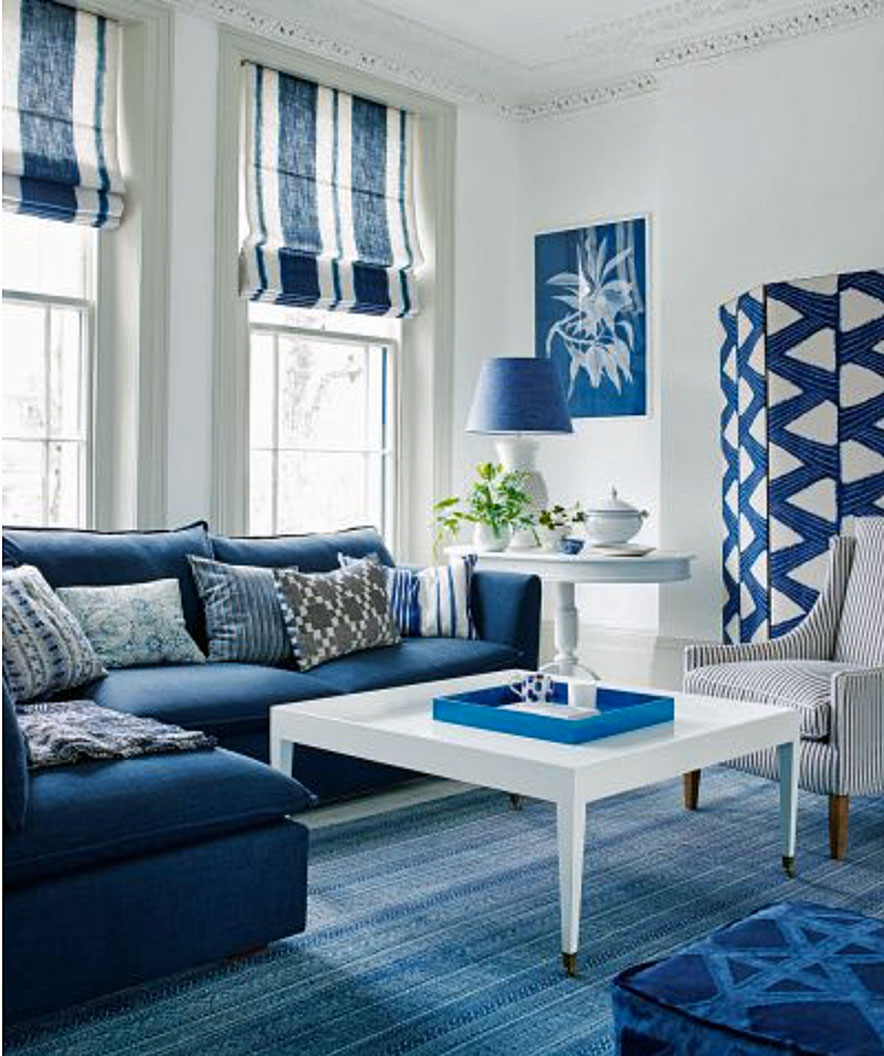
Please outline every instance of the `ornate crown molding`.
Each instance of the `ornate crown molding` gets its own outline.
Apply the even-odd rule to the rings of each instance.
[[[743,28],[697,37],[657,50],[653,58],[655,68],[660,69],[712,59],[737,51],[758,48],[784,40],[802,37],[813,33],[829,31],[884,13],[884,0],[842,0],[838,2],[760,21]]]
[[[598,24],[586,23],[566,35],[572,55],[530,69],[461,41],[441,37],[405,18],[383,22],[383,14],[373,7],[369,12],[354,0],[319,0],[298,0],[299,18],[277,17],[243,0],[168,0],[175,7],[450,102],[491,108],[506,118],[522,121],[544,119],[638,96],[660,89],[663,71],[818,33],[835,30],[884,13],[884,0],[831,0],[733,27],[733,19],[771,0],[667,0],[644,12]],[[554,80],[570,80],[572,85],[534,97],[522,86],[538,81],[538,72],[556,70]],[[573,87],[589,56],[599,57],[585,74],[588,84]],[[705,23],[711,31],[682,38],[686,27]],[[424,58],[421,66],[401,56],[419,54]],[[342,19],[343,4],[353,17]]]
[[[503,104],[497,108],[502,116],[522,121],[526,121],[567,114],[579,110],[625,99],[657,90],[660,86],[659,78],[654,73],[643,73],[628,78],[541,100],[532,103],[516,104]]]

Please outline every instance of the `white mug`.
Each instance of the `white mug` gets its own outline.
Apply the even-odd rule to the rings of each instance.
[[[568,683],[568,705],[588,709],[597,709],[597,687],[595,683],[589,682],[579,682],[573,681]]]
[[[534,704],[551,702],[554,691],[554,681],[551,675],[540,673],[533,673],[511,684],[510,688],[523,702]]]

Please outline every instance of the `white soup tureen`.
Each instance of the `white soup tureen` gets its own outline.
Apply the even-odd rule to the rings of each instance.
[[[649,514],[646,510],[640,510],[619,498],[616,489],[612,487],[610,496],[591,504],[585,512],[584,524],[588,540],[595,545],[625,544],[638,533]]]

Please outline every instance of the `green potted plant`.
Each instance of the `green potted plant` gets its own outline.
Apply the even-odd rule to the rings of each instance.
[[[506,548],[514,530],[533,527],[532,500],[524,488],[525,475],[517,470],[506,470],[499,464],[488,462],[478,465],[475,479],[465,500],[455,496],[440,500],[433,506],[438,544],[446,538],[455,538],[465,522],[473,525],[473,544],[478,551],[499,551]]]
[[[561,540],[567,537],[573,526],[585,523],[586,515],[578,502],[570,507],[565,507],[560,504],[556,504],[540,511],[536,518],[536,531],[541,547],[545,550],[554,551]]]

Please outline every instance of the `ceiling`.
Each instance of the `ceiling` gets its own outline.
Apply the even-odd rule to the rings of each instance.
[[[842,26],[884,13],[884,0],[621,0],[190,0],[190,5],[211,10],[215,16],[276,38],[281,34],[297,45],[449,99],[489,104],[511,116],[529,118],[569,110],[655,88],[662,69]]]

